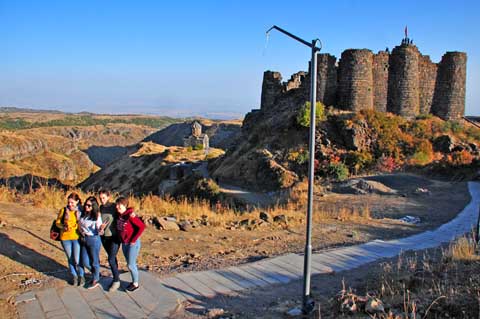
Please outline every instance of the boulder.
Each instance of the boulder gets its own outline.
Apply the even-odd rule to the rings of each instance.
[[[157,219],[160,226],[163,230],[172,230],[176,231],[180,230],[180,228],[176,222],[169,220],[166,218],[159,218]]]
[[[365,311],[368,313],[372,314],[381,313],[385,312],[384,306],[382,301],[380,299],[374,298],[369,298],[366,303],[365,307]]]
[[[455,147],[456,146],[456,142],[452,136],[447,135],[443,135],[438,137],[433,141],[433,147],[434,151],[438,152],[447,153],[451,153]]]
[[[266,222],[271,222],[272,220],[272,218],[270,214],[266,212],[260,212],[259,217],[262,220]]]
[[[283,215],[278,215],[273,218],[273,221],[276,223],[287,224],[288,220],[287,222],[287,218],[286,216],[282,214]]]
[[[178,225],[180,229],[180,230],[185,231],[189,231],[193,229],[192,224],[188,221],[183,221],[178,224]]]

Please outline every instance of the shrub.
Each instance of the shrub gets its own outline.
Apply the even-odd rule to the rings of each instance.
[[[473,157],[471,153],[466,150],[461,150],[463,151],[460,151],[452,153],[451,158],[451,163],[456,166],[465,165],[471,164],[473,160]]]
[[[354,172],[355,174],[371,165],[373,161],[373,157],[371,153],[367,151],[349,151],[346,156],[345,159],[345,164],[349,167],[350,171]]]
[[[310,111],[311,113],[310,107],[311,103],[310,102],[306,102],[300,109],[296,119],[298,124],[304,127],[310,127]],[[316,118],[316,124],[326,120],[325,111],[325,107],[322,102],[317,102],[316,105],[315,110]]]
[[[431,143],[427,140],[424,140],[420,142],[416,148],[414,153],[410,159],[410,164],[415,165],[425,165],[429,163],[433,160],[434,156],[433,148]]]
[[[339,181],[343,181],[347,179],[349,175],[349,172],[347,167],[344,163],[338,162],[339,163],[334,162],[330,162],[327,168],[327,172],[328,176],[334,178],[334,179]]]
[[[391,172],[395,170],[398,166],[394,158],[390,156],[388,156],[382,155],[378,160],[375,168],[381,172]]]

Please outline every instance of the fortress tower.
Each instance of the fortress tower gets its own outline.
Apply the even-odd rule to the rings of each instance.
[[[335,56],[328,54],[319,54],[317,62],[317,100],[328,106],[332,105],[345,110],[356,111],[367,109],[374,109],[381,112],[389,112],[412,119],[420,114],[433,114],[445,120],[453,120],[463,117],[465,108],[466,65],[467,58],[465,52],[447,52],[439,63],[433,63],[428,55],[422,55],[406,34],[400,45],[395,47],[390,55],[388,49],[374,54],[369,49],[348,49],[343,52],[337,66]],[[279,72],[265,71],[263,81],[261,103],[261,110],[270,110],[279,104],[300,103],[309,99],[310,77],[306,72],[295,73],[288,82],[282,84],[282,78]]]
[[[335,105],[336,99],[337,82],[337,78],[336,57],[332,55],[328,54],[318,54],[317,59],[317,100],[322,102],[324,105],[328,106]]]
[[[416,46],[404,40],[401,45],[394,48],[389,59],[388,97],[387,106],[387,111],[391,112],[395,114],[407,117],[412,118],[420,113],[419,74],[419,58],[420,54]]]
[[[275,103],[276,98],[283,92],[282,77],[280,73],[271,71],[265,71],[264,73],[263,80],[261,98],[261,109],[268,109],[272,107]]]
[[[343,109],[355,111],[363,109],[373,109],[373,73],[372,69],[373,63],[373,54],[370,50],[364,49],[350,49],[343,52],[339,62],[337,95],[338,97],[337,106]]]
[[[466,69],[467,56],[464,52],[447,52],[442,58],[438,66],[438,72],[436,82],[435,92],[433,98],[433,103],[431,112],[435,115],[443,119],[458,119],[464,116],[465,104]]]

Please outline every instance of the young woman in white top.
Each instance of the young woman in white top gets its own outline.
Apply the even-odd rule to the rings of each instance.
[[[79,230],[84,242],[81,249],[82,266],[90,270],[93,275],[92,282],[88,285],[88,289],[92,289],[99,286],[100,272],[99,254],[101,245],[100,235],[103,229],[101,216],[99,206],[96,198],[92,196],[87,198],[84,204],[84,210],[79,222]]]

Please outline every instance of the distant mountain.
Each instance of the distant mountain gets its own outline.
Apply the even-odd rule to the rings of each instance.
[[[27,108],[9,107],[0,107],[0,113],[50,113],[61,114],[65,113],[57,110],[32,109]]]

